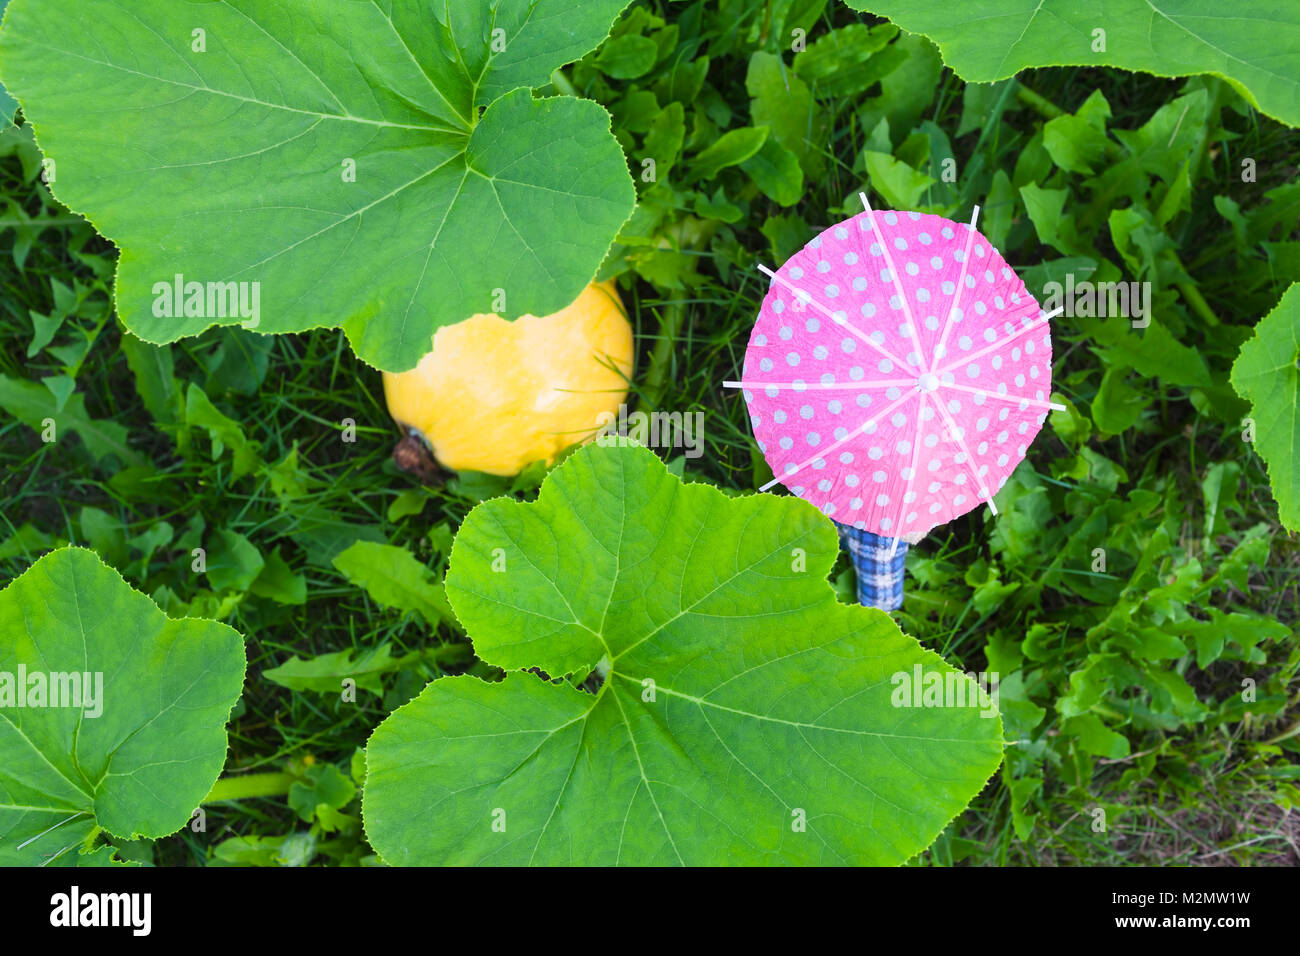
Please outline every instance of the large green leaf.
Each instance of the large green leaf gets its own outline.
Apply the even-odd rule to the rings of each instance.
[[[645,449],[585,447],[563,463],[545,481],[535,504],[494,498],[470,513],[454,543],[446,592],[482,658],[511,672],[498,684],[467,676],[438,679],[379,726],[368,744],[364,815],[370,842],[388,863],[603,864],[900,863],[924,848],[984,785],[1001,760],[1001,720],[972,708],[894,707],[892,676],[920,671],[957,675],[940,657],[906,636],[883,611],[838,603],[826,579],[838,552],[834,528],[815,508],[796,498],[758,495],[732,499],[704,484],[683,484]],[[553,676],[594,670],[604,678],[596,694],[519,670],[528,666]]]
[[[12,0],[0,42],[0,78],[19,100],[44,152],[58,163],[53,191],[122,247],[115,300],[125,323],[142,339],[165,343],[219,324],[245,323],[266,333],[342,324],[361,358],[386,370],[409,369],[428,348],[435,328],[480,312],[550,314],[572,301],[591,278],[636,199],[625,160],[599,104],[571,97],[534,99],[527,88],[545,83],[552,70],[598,46],[626,0],[592,0],[576,6],[561,0],[227,0],[223,2],[98,0],[90,17],[82,0]],[[178,273],[189,283],[244,282],[247,307],[220,318],[217,297],[194,315],[168,316],[161,294]]]
[[[13,122],[18,105],[11,95],[0,84],[0,130],[5,129]],[[0,0],[0,19],[2,19],[9,0]]]
[[[1208,73],[1225,78],[1261,111],[1292,126],[1300,126],[1300,8],[1291,0],[1258,0],[1249,4],[1225,4],[1217,0],[1184,0],[1156,5],[1145,0],[965,0],[844,0],[850,8],[886,17],[905,30],[925,35],[939,45],[944,61],[968,82],[989,82],[1003,79],[1027,68],[1067,65],[1116,67],[1170,77]],[[1100,48],[1098,30],[1104,30],[1104,50]]]
[[[0,593],[0,865],[80,862],[75,848],[88,845],[100,828],[120,838],[164,836],[181,828],[215,782],[226,757],[226,723],[242,688],[245,660],[242,637],[227,625],[199,619],[171,620],[89,550],[65,547],[44,556]],[[37,706],[36,674],[79,675],[78,687],[93,688],[92,698],[62,698],[57,708],[50,693]]]
[[[1295,464],[1300,454],[1300,282],[1291,285],[1274,309],[1259,322],[1252,338],[1243,345],[1231,371],[1231,384],[1238,394],[1252,405],[1251,414],[1255,427],[1255,446],[1266,464],[1281,523],[1291,531],[1300,531],[1300,472]]]

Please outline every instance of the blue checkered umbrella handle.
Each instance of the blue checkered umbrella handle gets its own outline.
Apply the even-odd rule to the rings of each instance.
[[[899,539],[895,550],[893,538],[881,536],[836,522],[842,545],[849,551],[857,577],[857,598],[862,605],[892,611],[902,607],[904,591],[904,569],[908,543]]]

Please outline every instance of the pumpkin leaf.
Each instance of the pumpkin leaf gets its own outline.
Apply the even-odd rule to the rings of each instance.
[[[1001,762],[1001,722],[991,710],[897,706],[898,679],[923,671],[975,691],[975,684],[906,635],[882,611],[838,603],[827,579],[839,547],[833,525],[799,498],[764,495],[730,498],[703,484],[684,484],[645,448],[587,446],[550,474],[534,504],[494,498],[471,511],[454,544],[445,588],[481,659],[512,672],[496,684],[468,676],[439,678],[377,728],[368,745],[364,816],[371,844],[388,863],[592,864],[901,863],[922,849],[982,787]],[[520,669],[601,680],[595,693]]]
[[[162,837],[180,829],[210,790],[226,758],[226,723],[242,688],[245,660],[242,636],[225,624],[197,619],[172,620],[87,549],[64,548],[45,555],[1,592],[0,596],[0,740],[0,865],[65,865],[79,862],[78,846],[89,850],[100,829],[123,839]]]
[[[925,35],[939,46],[945,63],[968,82],[992,82],[1009,77],[1024,69],[1048,66],[1110,66],[1167,77],[1207,74],[1223,77],[1260,111],[1291,126],[1300,126],[1300,20],[1285,4],[1225,6],[1215,0],[1189,0],[1159,9],[1144,0],[972,0],[956,5],[945,0],[844,0],[854,10],[885,16],[904,30]]]
[[[1259,323],[1252,338],[1244,344],[1232,368],[1230,381],[1237,393],[1252,405],[1250,415],[1254,422],[1256,448],[1267,465],[1270,483],[1279,511],[1279,520],[1290,531],[1300,531],[1300,473],[1295,466],[1300,450],[1300,294],[1300,283],[1293,283],[1275,306]]]
[[[129,329],[146,342],[167,343],[217,325],[243,324],[260,332],[288,332],[341,323],[360,358],[387,371],[413,368],[438,328],[492,308],[503,289],[508,313],[548,315],[572,301],[593,277],[636,194],[606,112],[596,102],[571,97],[533,98],[529,88],[547,83],[551,71],[597,47],[627,0],[593,0],[575,7],[560,0],[391,0],[321,4],[315,0],[232,0],[222,3],[105,0],[89,18],[78,0],[12,0],[0,40],[0,74],[59,172],[55,193],[123,248],[116,283],[116,308]],[[348,263],[384,262],[383,269],[343,267]]]

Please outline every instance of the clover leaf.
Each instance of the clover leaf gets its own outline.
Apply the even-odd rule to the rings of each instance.
[[[904,634],[883,611],[838,603],[827,578],[838,552],[834,527],[815,508],[796,498],[765,495],[731,498],[706,485],[683,483],[644,448],[587,446],[551,472],[534,504],[494,498],[471,511],[454,543],[445,589],[481,658],[510,672],[497,684],[466,676],[437,679],[377,728],[368,745],[363,813],[371,844],[389,864],[540,864],[901,863],[925,847],[984,785],[1001,761],[1001,722],[989,707],[896,707],[899,682],[924,673],[974,693],[974,683]]]

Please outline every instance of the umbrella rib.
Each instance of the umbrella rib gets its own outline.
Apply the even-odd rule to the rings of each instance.
[[[778,483],[793,476],[818,459],[823,458],[861,433],[883,416],[887,414],[916,393],[912,391],[908,391],[876,414],[826,448],[819,451],[798,465],[792,470],[774,478],[759,488],[759,492],[764,492]]]
[[[841,319],[815,299],[807,292],[795,286],[783,277],[760,263],[757,268],[772,279],[779,282],[795,293],[797,298],[806,303],[814,306],[836,324],[844,327],[873,348],[884,357],[900,368],[906,368],[906,364],[882,346],[877,343],[851,323],[845,318]]]
[[[891,560],[896,553],[900,537],[903,532],[903,526],[909,505],[908,497],[912,492],[919,462],[919,450],[921,446],[923,434],[924,411],[927,403],[927,396],[926,392],[920,392],[920,403],[917,414],[917,430],[915,436],[909,473],[901,503],[901,508],[889,554]]]
[[[970,355],[964,356],[958,361],[941,369],[936,370],[934,374],[941,375],[949,373],[963,365],[976,360],[1004,346],[1010,341],[1028,331],[1034,330],[1048,325],[1050,319],[1062,312],[1063,308],[1058,308],[1049,313],[1045,314],[1033,322],[1024,325],[1012,332]]]
[[[873,211],[867,198],[865,191],[860,191],[859,195],[863,204],[874,234],[881,248],[896,291],[902,305],[907,322],[913,332],[913,340],[917,347],[918,358],[924,363],[924,358],[921,354],[920,337],[919,328],[913,316],[906,296],[886,242],[876,222]]]
[[[993,514],[997,515],[997,509],[995,504],[986,484],[976,470],[973,457],[970,452],[958,427],[944,404],[941,400],[937,400],[936,405],[952,433],[966,459],[966,464],[977,486],[979,495],[983,495]]]
[[[942,387],[956,389],[971,393],[1005,401],[1009,403],[1023,401],[1033,406],[1064,411],[1066,407],[1064,405],[1034,398],[1015,396],[999,393],[971,386],[954,383],[944,383]]]
[[[933,354],[926,362],[926,366],[929,372],[933,373],[937,364],[942,356],[948,334],[954,322],[954,316],[958,308],[965,286],[965,280],[968,270],[971,248],[976,231],[975,226],[980,208],[975,204],[969,226],[967,239],[953,301],[946,319],[942,328],[939,342],[935,349]]]
[[[872,388],[905,387],[916,387],[915,380],[901,380],[880,380],[868,382],[828,383],[782,382],[759,382],[747,380],[735,381],[723,381],[723,387],[730,388],[770,389],[802,391],[807,390],[866,390]]]

